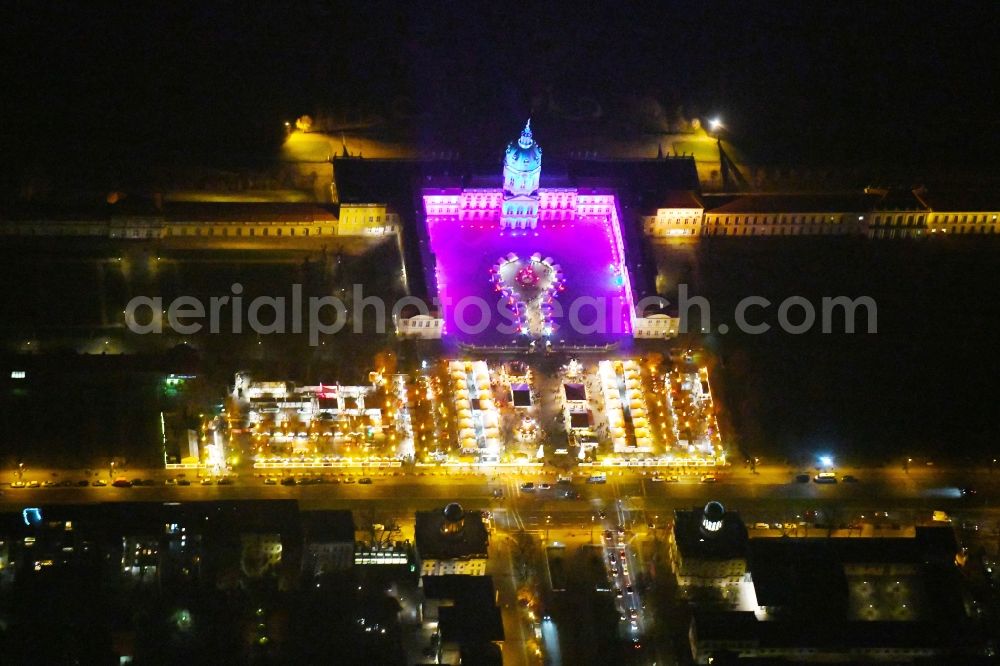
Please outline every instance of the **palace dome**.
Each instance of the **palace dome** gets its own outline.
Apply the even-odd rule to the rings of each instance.
[[[540,168],[541,164],[541,147],[533,139],[529,119],[518,141],[509,143],[506,149],[505,158],[505,166],[513,170],[523,172],[530,172]]]

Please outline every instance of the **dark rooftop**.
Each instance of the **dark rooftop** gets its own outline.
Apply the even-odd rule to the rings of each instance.
[[[347,510],[331,510],[327,511],[308,511],[301,514],[305,534],[308,541],[313,542],[328,542],[353,543],[355,539],[355,526],[351,511]]]
[[[482,558],[487,557],[488,535],[480,513],[474,511],[465,513],[463,528],[447,535],[441,531],[446,520],[442,509],[416,512],[415,537],[417,552],[422,559],[459,559]]]
[[[464,648],[505,639],[500,611],[496,604],[496,595],[492,577],[488,576],[454,575],[424,576],[422,579],[424,598],[450,602],[454,605],[444,605],[439,608],[439,626],[443,641],[459,643]]]
[[[660,196],[658,201],[654,202],[657,208],[702,209],[703,203],[693,191],[685,190],[670,190],[665,192]]]
[[[881,195],[852,192],[847,193],[773,194],[752,194],[733,197],[725,195],[721,197],[709,196],[704,197],[706,212],[717,214],[748,213],[822,213],[865,212],[871,210]]]
[[[435,575],[422,577],[424,597],[428,599],[451,600],[457,605],[469,604],[475,606],[495,605],[495,591],[492,576],[456,575]]]
[[[1000,191],[994,190],[921,190],[916,193],[920,201],[932,211],[1000,212]]]
[[[473,645],[504,640],[504,632],[500,609],[493,605],[483,607],[447,606],[439,608],[439,630],[441,634],[442,641],[458,643],[462,645]]]
[[[238,202],[167,202],[164,207],[164,212],[167,219],[174,222],[195,221],[221,222],[236,221],[273,222],[330,221],[337,219],[337,206],[295,202],[283,203],[256,202],[252,203]]]
[[[826,622],[822,626],[790,620],[758,621],[753,612],[727,611],[695,612],[693,622],[700,641],[730,641],[749,642],[761,647],[794,647],[847,650],[852,647],[865,648],[946,648],[958,646],[961,634],[953,633],[953,629],[926,622]]]
[[[88,504],[57,504],[40,506],[44,523],[72,521],[77,528],[122,535],[163,532],[165,523],[176,523],[187,526],[216,527],[220,525],[246,532],[260,532],[293,533],[298,531],[300,526],[298,504],[297,500],[226,500],[222,501],[187,502],[107,502]],[[15,534],[30,534],[34,527],[26,527],[19,513],[0,514],[0,533]]]
[[[900,564],[946,566],[953,562],[957,547],[952,530],[947,527],[918,527],[915,538],[762,538],[750,540],[748,551],[748,568],[751,574],[758,603],[763,606],[784,606],[819,608],[826,613],[843,616],[847,602],[847,586],[844,564]],[[814,603],[814,599],[823,599],[821,604]]]
[[[460,650],[460,660],[462,664],[470,664],[476,666],[502,666],[502,652],[499,646],[492,643],[480,643],[471,645],[463,645]]]
[[[904,189],[888,189],[882,191],[880,198],[875,201],[874,210],[883,211],[922,211],[927,209],[924,204],[912,190]],[[869,190],[875,193],[879,193],[877,191]]]

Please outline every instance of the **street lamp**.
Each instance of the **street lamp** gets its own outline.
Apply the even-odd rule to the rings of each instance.
[[[716,132],[724,127],[723,126],[721,119],[717,116],[709,119],[709,127],[711,131]]]

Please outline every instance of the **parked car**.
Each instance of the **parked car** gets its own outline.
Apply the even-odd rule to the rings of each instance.
[[[230,477],[223,477],[218,480],[218,485],[232,485],[234,482],[232,478]]]
[[[373,483],[371,478],[367,477],[363,477],[358,480],[359,485],[360,484],[366,485],[370,485]]]
[[[798,474],[795,478],[796,482],[801,483],[809,483],[810,479],[809,474]]]
[[[94,481],[93,481],[91,485],[95,487],[103,487],[107,485],[107,482],[102,479],[98,479]]]
[[[124,488],[128,488],[133,486],[133,482],[125,478],[116,478],[112,483],[113,487]]]
[[[275,485],[277,484],[277,480],[273,477],[268,477],[264,479],[264,484],[267,485]]]
[[[191,485],[191,481],[186,479],[180,479],[176,482],[178,486],[189,486]]]

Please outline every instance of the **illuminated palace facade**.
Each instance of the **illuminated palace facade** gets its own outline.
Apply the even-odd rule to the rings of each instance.
[[[504,156],[501,182],[471,182],[460,187],[424,187],[421,193],[438,297],[442,305],[443,333],[466,345],[488,347],[535,345],[550,347],[611,346],[636,334],[643,323],[637,320],[617,197],[613,189],[578,187],[567,181],[542,187],[542,150],[534,139],[529,121],[517,141],[509,143]],[[491,323],[483,328],[477,302],[489,303]]]

